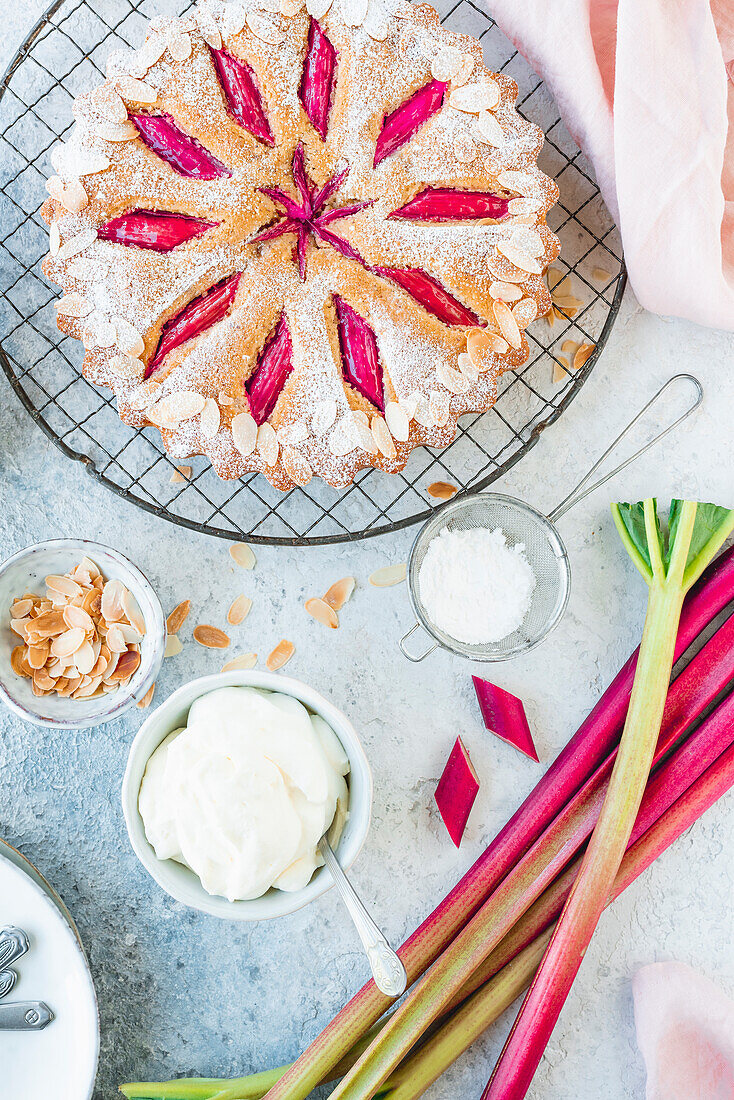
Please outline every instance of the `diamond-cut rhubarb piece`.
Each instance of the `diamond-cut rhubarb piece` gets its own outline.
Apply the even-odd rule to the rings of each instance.
[[[128,246],[134,246],[162,252],[170,251],[182,243],[202,234],[220,224],[182,214],[159,212],[144,210],[136,210],[126,214],[119,216],[100,226],[97,234],[99,239],[110,241]]]
[[[292,353],[292,341],[285,317],[281,315],[280,319],[268,338],[258,357],[256,365],[245,385],[249,401],[251,415],[258,425],[264,423],[270,416],[284,387],[285,383],[293,368]]]
[[[162,361],[168,353],[185,342],[210,328],[227,314],[234,300],[241,274],[237,272],[216,284],[203,294],[191,301],[180,313],[165,324],[155,353],[145,371],[145,378],[149,377],[159,368]]]
[[[274,144],[273,135],[266,116],[262,99],[252,69],[242,60],[234,57],[225,50],[212,48],[211,52],[214,63],[230,113],[240,125],[260,141],[270,146]]]
[[[461,738],[457,737],[435,792],[435,801],[451,838],[456,847],[460,846],[461,841],[471,809],[478,793],[480,784],[477,775]]]
[[[441,108],[447,84],[437,80],[433,80],[419,89],[408,99],[384,118],[382,128],[376,144],[374,159],[374,167],[408,141],[427,120]]]
[[[384,411],[384,398],[382,368],[380,363],[376,338],[372,329],[364,320],[344,299],[335,295],[333,299],[337,316],[343,375],[353,387],[382,412]]]
[[[476,315],[456,299],[435,279],[420,269],[410,268],[405,269],[384,267],[376,267],[376,273],[394,282],[407,292],[429,312],[448,325],[484,325]]]
[[[179,174],[186,177],[207,180],[232,175],[229,170],[195,139],[181,130],[169,114],[154,115],[138,114],[130,116],[138,131],[143,142],[155,153],[164,160]]]
[[[388,217],[430,222],[440,222],[461,221],[484,218],[502,219],[507,216],[509,199],[503,198],[490,192],[464,191],[447,188],[429,188],[422,191],[403,206],[391,213]]]
[[[333,92],[336,63],[336,50],[324,33],[316,20],[312,18],[310,22],[307,46],[299,91],[299,98],[307,116],[322,139],[326,139]]]
[[[474,675],[472,677],[485,726],[491,732],[537,762],[539,758],[535,747],[522,701],[510,693]]]

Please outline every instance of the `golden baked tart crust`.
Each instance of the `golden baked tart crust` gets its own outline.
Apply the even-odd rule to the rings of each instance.
[[[459,415],[493,407],[499,374],[527,361],[525,327],[551,306],[543,274],[560,249],[544,218],[557,196],[557,186],[536,167],[543,133],[515,112],[516,83],[484,68],[478,41],[443,30],[432,7],[387,0],[259,0],[257,6],[207,0],[182,20],[155,20],[141,49],[112,53],[106,83],[74,101],[75,126],[68,142],[55,150],[44,216],[51,226],[51,249],[43,271],[65,290],[58,309],[59,328],[84,342],[84,375],[115,392],[121,418],[131,426],[156,425],[173,458],[205,454],[223,479],[258,470],[281,490],[319,476],[334,486],[345,486],[365,466],[398,472],[416,445],[443,446],[453,439]]]

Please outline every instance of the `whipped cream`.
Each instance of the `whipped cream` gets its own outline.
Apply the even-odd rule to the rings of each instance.
[[[346,821],[348,757],[331,727],[290,696],[247,687],[228,687],[211,692],[192,703],[186,727],[172,731],[150,757],[139,793],[139,807],[147,837],[159,859],[174,859],[192,869],[208,893],[235,901],[259,897],[272,887],[291,892],[303,888],[323,861],[315,845],[328,828],[330,842],[335,845]]]

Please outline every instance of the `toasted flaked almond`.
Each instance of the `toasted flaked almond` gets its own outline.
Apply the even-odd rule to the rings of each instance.
[[[316,403],[311,421],[311,429],[315,436],[322,436],[334,423],[337,413],[337,408],[336,401],[332,398],[327,398]]]
[[[17,675],[28,679],[32,674],[28,669],[24,646],[17,646],[12,649],[10,660],[12,671]]]
[[[166,626],[168,634],[177,634],[188,616],[190,609],[190,600],[186,599],[177,605],[168,616],[166,622]]]
[[[367,14],[368,6],[368,0],[342,0],[342,5],[343,17],[348,26],[355,27],[360,26],[363,22]]]
[[[11,607],[11,615],[13,619],[20,619],[25,617],[31,610],[33,606],[33,599],[30,597],[26,597],[15,601]]]
[[[473,72],[475,64],[474,59],[470,54],[463,54],[461,60],[461,64],[456,74],[451,79],[451,87],[456,88],[464,86]]]
[[[222,672],[226,672],[238,670],[248,670],[254,668],[257,662],[257,653],[249,653],[235,657],[224,664],[221,669]]]
[[[111,348],[115,345],[116,337],[116,330],[110,319],[96,311],[89,316],[83,333],[82,340],[85,347],[90,348],[98,347],[103,348]]]
[[[61,203],[64,191],[64,181],[57,175],[47,178],[45,185],[47,191],[54,200]]]
[[[369,577],[369,583],[376,587],[387,587],[395,585],[405,580],[407,568],[406,562],[402,562],[380,568]]]
[[[106,677],[107,682],[121,682],[129,679],[139,666],[141,658],[139,653],[131,649],[129,649],[121,655],[113,672]]]
[[[355,577],[347,576],[333,583],[326,592],[323,597],[324,602],[335,611],[339,611],[350,598],[356,585]]]
[[[553,382],[558,383],[568,381],[569,377],[569,365],[567,360],[561,355],[556,361],[554,358],[553,367]]]
[[[217,400],[219,405],[225,407],[234,404],[234,399],[228,394],[224,391],[220,391],[218,395]]]
[[[129,379],[141,378],[144,372],[145,364],[141,359],[132,357],[126,354],[113,355],[107,362],[108,369],[115,375],[120,378]]]
[[[431,75],[436,80],[446,83],[459,73],[462,66],[462,54],[456,47],[449,45],[439,49],[431,64]]]
[[[478,148],[475,140],[471,135],[462,133],[455,137],[452,144],[454,156],[459,163],[469,164],[474,160],[478,153]]]
[[[458,491],[457,487],[447,482],[437,481],[428,486],[427,493],[434,498],[442,500],[447,500],[454,496]]]
[[[495,280],[490,284],[489,291],[491,298],[498,299],[511,303],[518,301],[523,298],[523,292],[521,288],[514,284],[499,280]]]
[[[148,415],[153,423],[166,427],[191,419],[199,414],[204,407],[205,399],[202,395],[192,390],[184,390],[171,393],[162,398],[148,411]]]
[[[101,609],[102,617],[108,622],[116,622],[123,618],[124,612],[122,604],[122,594],[124,586],[121,581],[117,579],[106,581],[102,590],[101,599]]]
[[[397,401],[387,401],[385,408],[385,420],[392,436],[399,441],[404,442],[408,440],[410,427],[409,424],[409,418],[403,407]]]
[[[138,128],[131,122],[119,122],[100,120],[94,123],[94,130],[97,136],[104,140],[115,142],[124,142],[135,139],[139,136]]]
[[[64,632],[64,630],[78,624],[67,624],[63,612],[59,610],[53,610],[48,612],[44,612],[36,617],[32,621],[32,631],[34,638],[43,639],[56,636]],[[30,625],[27,631],[31,631]]]
[[[467,334],[467,353],[479,372],[483,373],[494,366],[494,356],[506,354],[510,346],[504,338],[482,329],[472,329]]]
[[[467,379],[462,375],[460,371],[451,367],[443,361],[439,361],[436,368],[436,374],[439,382],[450,392],[456,394],[464,393],[468,388],[469,384]]]
[[[512,347],[516,349],[520,348],[522,344],[522,337],[515,319],[510,309],[506,303],[500,300],[495,300],[492,304],[492,309],[495,320],[503,336]]]
[[[549,267],[546,276],[549,289],[552,291],[563,284],[568,280],[568,276],[563,272],[558,269],[553,267]]]
[[[389,459],[394,459],[397,453],[394,441],[386,422],[381,416],[373,416],[370,425],[370,429],[375,443],[380,453],[385,457]]]
[[[520,219],[513,219],[513,229],[510,239],[512,244],[523,252],[535,258],[543,256],[545,251],[545,243],[540,233],[531,225],[522,225]]]
[[[450,92],[448,101],[450,106],[458,110],[473,114],[479,114],[486,110],[493,110],[500,101],[500,90],[498,85],[494,80],[490,79],[481,84],[466,84],[461,87],[455,88]]]
[[[200,417],[200,429],[201,435],[205,438],[213,438],[219,430],[220,424],[220,410],[216,401],[212,398],[206,398]]]
[[[20,619],[11,619],[10,624],[11,630],[21,637],[25,638],[27,628],[30,622],[29,618],[22,618]]]
[[[583,343],[574,354],[572,365],[574,370],[578,370],[583,366],[593,353],[595,350],[595,345]]]
[[[45,583],[48,590],[69,597],[74,597],[82,594],[82,589],[78,583],[69,577],[56,575],[50,575],[45,578]]]
[[[247,457],[253,452],[258,441],[258,426],[253,417],[246,412],[236,414],[231,423],[233,442],[236,449],[243,457]]]
[[[284,426],[278,429],[277,434],[281,446],[296,446],[304,442],[308,437],[309,433],[309,429],[304,419],[299,418],[291,423]]]
[[[244,7],[240,5],[231,3],[225,8],[223,18],[225,31],[227,35],[235,35],[240,33],[244,29],[246,18],[246,12]]]
[[[97,659],[92,645],[86,640],[73,655],[74,659],[74,664],[80,674],[85,675],[89,675],[95,666]]]
[[[330,9],[332,4],[332,0],[306,0],[306,10],[311,17],[317,20],[322,19]]]
[[[154,681],[141,699],[137,703],[137,708],[144,709],[148,707],[152,701],[155,689],[155,683]]]
[[[525,298],[515,304],[512,308],[511,312],[519,328],[522,329],[526,327],[536,319],[537,315],[537,305],[534,299],[530,298]]]
[[[479,378],[479,370],[469,355],[465,352],[458,355],[457,364],[460,371],[470,382],[476,383]]]
[[[291,446],[285,446],[282,450],[282,460],[284,469],[288,476],[296,485],[305,486],[310,482],[313,476],[313,471],[307,459],[295,448]]]
[[[229,647],[230,642],[228,635],[218,628],[209,624],[200,624],[194,628],[193,635],[195,641],[204,647],[221,649]]]
[[[37,646],[29,646],[27,650],[26,660],[31,669],[35,671],[43,668],[48,660],[51,645],[47,642]]]
[[[91,228],[83,230],[74,236],[67,239],[58,250],[56,258],[60,261],[65,261],[74,257],[89,248],[97,239],[97,231]]]
[[[499,241],[497,244],[497,250],[517,268],[522,271],[532,274],[542,274],[542,264],[535,258],[509,241]]]
[[[115,628],[119,630],[127,644],[136,644],[140,643],[143,637],[143,633],[130,624],[123,622],[117,623]]]
[[[433,425],[438,427],[442,427],[447,424],[450,413],[450,399],[448,394],[435,390],[431,390],[429,398],[429,412]]]
[[[183,646],[177,634],[169,634],[167,637],[164,653],[164,657],[169,658],[177,655],[182,651]]]
[[[116,336],[116,345],[123,352],[133,358],[138,358],[143,354],[145,346],[143,338],[137,328],[125,318],[118,315],[111,317],[111,321],[115,328]]]
[[[62,613],[64,622],[68,628],[78,627],[87,632],[94,630],[94,622],[89,614],[85,611],[83,607],[68,604]]]
[[[295,647],[292,642],[283,639],[270,654],[266,661],[267,668],[271,671],[276,671],[283,667],[292,657],[295,652]]]
[[[51,653],[56,657],[62,657],[71,655],[85,642],[86,638],[85,631],[80,628],[72,628],[55,637],[51,645]]]
[[[78,213],[88,205],[89,199],[86,191],[80,180],[75,179],[69,181],[64,188],[60,200],[59,200],[66,210],[72,213]]]
[[[185,32],[175,32],[167,36],[167,40],[168,50],[172,58],[176,61],[184,61],[189,57],[192,51],[192,42],[189,34]]]
[[[473,132],[476,139],[485,144],[495,147],[499,147],[503,145],[505,140],[505,136],[501,126],[494,114],[489,110],[485,110],[480,113]]]
[[[124,587],[122,592],[120,601],[126,620],[141,636],[145,634],[145,620],[137,602],[130,590]]]
[[[49,676],[47,671],[44,668],[40,668],[33,673],[33,685],[45,693],[52,691],[55,687],[55,681]]]
[[[229,551],[230,555],[236,564],[243,568],[250,570],[253,569],[256,563],[256,557],[251,547],[245,543],[235,543],[230,546]]]
[[[243,622],[251,610],[252,604],[252,600],[247,596],[242,594],[234,599],[227,612],[227,621],[232,625],[238,625]]]
[[[175,467],[174,471],[171,476],[170,481],[172,483],[179,483],[190,480],[192,473],[192,467],[187,465],[180,465]]]
[[[300,12],[305,5],[305,0],[280,0],[279,6],[279,10],[281,14],[288,18],[291,18]]]
[[[140,104],[156,104],[158,97],[158,93],[156,89],[144,81],[131,76],[123,76],[115,77],[114,86],[119,95],[129,102]]]
[[[112,653],[122,653],[126,651],[127,647],[127,643],[121,630],[117,624],[110,626],[106,636],[106,644]]]
[[[592,279],[597,282],[601,282],[605,283],[611,280],[613,276],[610,272],[603,268],[599,267],[595,267],[592,271]]]
[[[313,597],[306,600],[304,605],[306,612],[318,622],[332,629],[338,628],[339,622],[336,612],[325,600],[319,597]]]
[[[579,346],[578,342],[570,339],[566,339],[561,346],[561,351],[564,353],[575,353],[575,352]]]
[[[109,122],[124,123],[128,120],[128,113],[126,107],[117,91],[111,83],[106,82],[92,90],[85,98],[87,103],[92,109],[95,115],[100,116]]]
[[[259,425],[257,432],[257,449],[267,467],[274,467],[278,460],[279,449],[279,445],[276,433],[272,425],[267,421]]]

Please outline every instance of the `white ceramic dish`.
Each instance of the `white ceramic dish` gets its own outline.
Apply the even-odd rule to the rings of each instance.
[[[0,566],[0,697],[20,717],[36,724],[61,729],[74,729],[98,725],[117,717],[144,696],[159,673],[165,647],[165,620],[160,602],[150,584],[140,570],[116,550],[88,540],[60,539],[37,544],[19,551]],[[136,599],[145,620],[146,633],[141,644],[141,663],[126,686],[104,696],[80,700],[51,695],[35,697],[31,689],[31,681],[13,673],[10,662],[12,649],[22,641],[10,628],[10,607],[14,599],[27,592],[45,592],[44,582],[46,575],[67,573],[86,555],[96,563],[106,579],[120,579]]]
[[[18,979],[9,1000],[44,1000],[55,1014],[52,1022],[41,1032],[0,1032],[0,1092],[3,1096],[32,1099],[52,1096],[56,1100],[88,1100],[93,1093],[99,1049],[99,1028],[96,998],[86,959],[75,933],[48,892],[23,867],[0,851],[0,897],[2,901],[1,926],[18,926],[28,934],[31,949],[14,964]]]
[[[180,688],[146,718],[131,746],[122,788],[122,804],[130,840],[139,859],[158,884],[171,896],[186,905],[212,915],[231,920],[250,921],[273,918],[294,912],[331,888],[333,881],[325,867],[318,868],[306,887],[296,893],[272,889],[258,899],[232,902],[207,893],[194,872],[172,860],[159,860],[147,839],[138,806],[140,785],[150,756],[171,731],[186,724],[189,709],[196,699],[218,688],[236,686],[250,686],[283,693],[298,699],[312,712],[321,716],[334,731],[348,755],[351,770],[348,778],[350,794],[349,815],[336,850],[342,866],[348,869],[357,857],[368,832],[372,801],[372,778],[370,768],[354,727],[336,707],[308,685],[276,673],[250,671],[232,671],[199,678]]]

